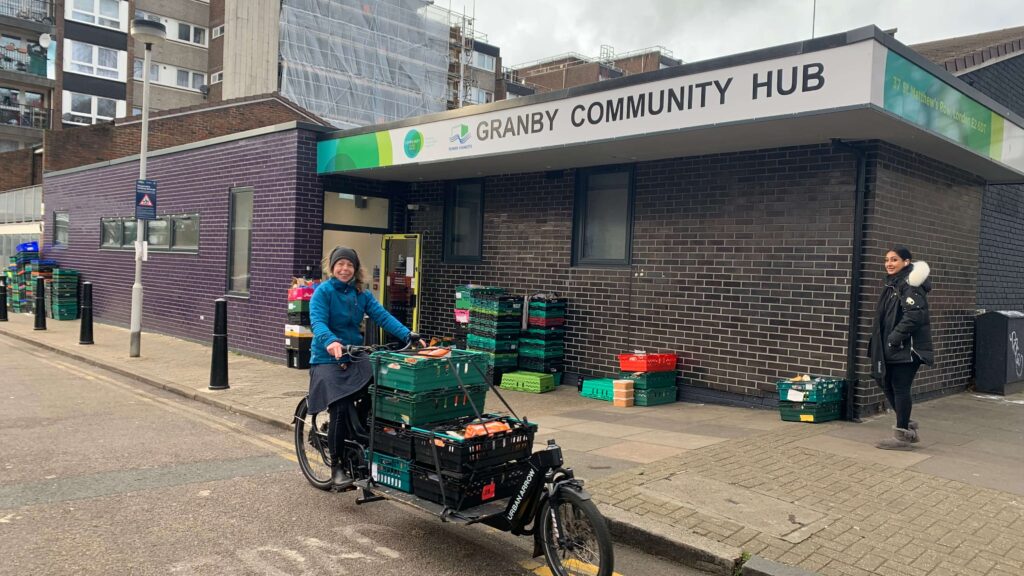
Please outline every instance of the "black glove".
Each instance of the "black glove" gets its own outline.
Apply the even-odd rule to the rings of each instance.
[[[408,337],[407,340],[408,342],[413,343],[418,341],[422,338],[419,334],[414,332],[410,332]]]

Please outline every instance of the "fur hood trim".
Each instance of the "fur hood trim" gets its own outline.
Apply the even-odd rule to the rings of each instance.
[[[928,278],[930,274],[930,268],[927,262],[920,260],[912,262],[912,269],[908,276],[907,283],[914,287],[920,287]]]

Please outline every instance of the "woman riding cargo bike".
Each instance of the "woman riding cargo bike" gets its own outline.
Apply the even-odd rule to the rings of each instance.
[[[295,444],[301,471],[312,485],[322,490],[360,490],[357,505],[389,499],[438,516],[442,521],[466,524],[482,523],[502,531],[534,537],[534,557],[544,555],[554,575],[610,576],[613,570],[613,550],[606,522],[571,469],[563,467],[562,452],[552,439],[543,450],[532,451],[537,425],[517,416],[495,387],[487,385],[487,354],[443,348],[426,348],[420,337],[396,320],[364,289],[360,280],[358,255],[352,249],[337,247],[329,258],[331,278],[315,290],[309,307],[313,333],[309,395],[300,402],[295,412]],[[359,326],[364,314],[405,344],[363,346]],[[511,416],[483,412],[487,391],[495,393]]]

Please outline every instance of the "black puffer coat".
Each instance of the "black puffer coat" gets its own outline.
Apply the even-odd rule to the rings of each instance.
[[[887,279],[876,308],[875,322],[869,346],[872,378],[880,380],[885,377],[885,364],[909,363],[916,360],[928,365],[934,364],[934,353],[931,333],[927,294],[931,290],[930,269],[925,261],[916,261],[896,275]]]

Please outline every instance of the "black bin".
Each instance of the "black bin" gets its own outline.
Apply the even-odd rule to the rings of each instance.
[[[975,389],[979,392],[1003,395],[1016,393],[1024,390],[1024,313],[1016,311],[990,311],[976,317],[975,336]]]

